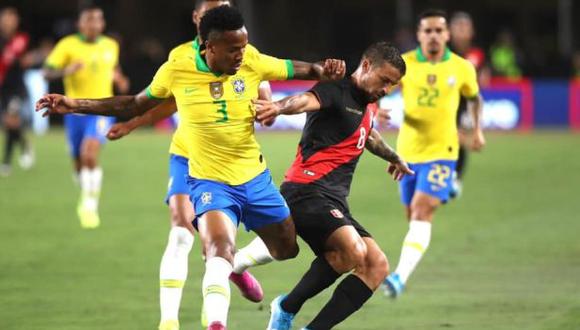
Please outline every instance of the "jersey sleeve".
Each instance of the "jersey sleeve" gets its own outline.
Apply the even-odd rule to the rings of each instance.
[[[466,61],[465,60],[463,72],[464,77],[463,84],[461,87],[461,95],[467,98],[472,98],[479,94],[479,88],[477,80],[477,76],[475,68],[470,62]]]
[[[247,46],[246,57],[252,67],[260,76],[263,81],[292,79],[294,76],[294,68],[292,62],[289,60],[285,60],[274,57],[268,55],[262,54],[256,49],[251,46]]]
[[[318,82],[313,88],[308,91],[312,93],[317,97],[320,104],[322,110],[326,110],[335,109],[339,108],[339,104],[341,97],[341,92],[339,87],[335,83],[331,82]]]
[[[45,61],[45,66],[51,68],[58,69],[62,69],[69,64],[69,49],[67,40],[63,39],[57,43],[57,44],[53,49]]]
[[[158,69],[152,81],[146,90],[146,93],[149,98],[159,99],[163,99],[168,98],[172,96],[171,88],[172,78],[172,74],[171,63],[166,62]]]

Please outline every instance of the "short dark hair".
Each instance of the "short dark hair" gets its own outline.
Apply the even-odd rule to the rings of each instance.
[[[382,40],[381,42],[377,42],[368,47],[363,54],[363,59],[368,59],[371,65],[382,65],[385,61],[397,69],[398,69],[401,75],[405,75],[406,71],[406,65],[398,49],[391,44]]]
[[[195,10],[199,10],[199,9],[203,3],[210,2],[223,2],[227,1],[228,2],[232,5],[234,5],[234,4],[233,0],[194,0],[194,6]]]
[[[81,15],[86,12],[95,10],[99,10],[104,12],[104,11],[100,6],[94,5],[89,5],[81,7],[78,13],[78,15],[79,19]]]
[[[451,22],[462,19],[473,21],[471,15],[468,13],[463,11],[460,11],[453,13],[450,19],[450,23]]]
[[[234,31],[240,29],[244,26],[244,20],[239,10],[231,6],[223,5],[209,10],[202,18],[200,24],[200,35],[202,40],[205,41],[209,40],[210,34],[216,33],[221,33],[227,31]]]
[[[444,18],[447,23],[448,21],[448,17],[447,13],[443,10],[439,9],[427,9],[419,14],[417,24],[417,26],[419,26],[422,20],[426,18],[433,17],[440,17]]]

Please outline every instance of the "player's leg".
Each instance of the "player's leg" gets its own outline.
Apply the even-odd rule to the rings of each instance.
[[[211,327],[217,325],[226,326],[230,300],[230,294],[229,277],[233,269],[233,264],[235,249],[235,245],[236,227],[234,223],[236,215],[228,209],[223,209],[219,210],[212,210],[205,213],[198,218],[197,225],[199,236],[206,254],[206,268],[202,283],[203,303],[204,314],[207,324]]]
[[[286,297],[281,305],[284,310],[291,313],[296,314],[307,300],[313,297],[334,283],[340,275],[349,272],[362,262],[366,253],[366,245],[353,226],[342,226],[332,232],[324,244],[323,252],[319,250],[317,254],[318,257],[313,261],[310,268],[305,274],[300,281]],[[312,247],[315,244],[310,243]]]
[[[299,250],[296,239],[296,233],[295,226],[286,202],[275,185],[268,169],[264,172],[244,185],[247,203],[243,211],[243,221],[247,230],[252,230],[256,232],[268,249],[270,257],[277,260],[283,260],[293,258],[297,255]],[[266,252],[257,243],[256,248]]]
[[[85,124],[81,146],[80,157],[81,168],[79,173],[81,190],[81,196],[78,210],[82,225],[87,228],[94,228],[98,227],[100,223],[100,219],[98,215],[98,208],[103,176],[103,171],[98,162],[101,146],[106,140],[105,136],[112,122],[111,118],[96,116],[85,116]]]
[[[371,237],[363,237],[364,243],[366,248],[366,252],[363,259],[358,262],[353,273],[349,275],[338,284],[330,300],[313,320],[306,328],[311,330],[320,329],[330,329],[341,322],[361,308],[372,295],[382,282],[388,273],[388,262],[386,257],[377,244]]]
[[[160,305],[161,317],[159,329],[162,330],[178,329],[179,323],[179,312],[183,289],[188,273],[188,257],[194,242],[194,230],[191,222],[194,216],[192,205],[187,194],[174,194],[169,198],[169,202],[171,221],[171,227],[167,244],[161,261],[159,274],[160,282]]]
[[[159,274],[160,282],[160,305],[161,317],[159,329],[164,330],[179,329],[179,311],[183,289],[188,273],[188,256],[194,242],[194,229],[191,223],[194,218],[193,206],[189,198],[189,189],[186,179],[188,169],[187,158],[171,155],[169,165],[170,176],[166,201],[170,210],[170,219],[171,227],[167,244],[161,261]]]
[[[2,117],[2,123],[5,128],[5,142],[4,153],[0,173],[2,176],[6,176],[10,174],[13,154],[15,145],[20,143],[24,140],[22,129],[22,121],[19,114],[21,103],[18,97],[12,96],[8,96],[7,101],[3,106],[4,110],[4,114]]]
[[[287,185],[283,185],[282,190],[292,210],[297,232],[310,247],[317,257],[312,263],[310,267],[293,289],[288,294],[277,297],[271,304],[271,316],[267,329],[290,329],[294,318],[305,302],[331,285],[345,272],[351,271],[364,255],[365,251],[364,243],[354,229],[335,205],[321,196],[315,194],[311,195],[301,194],[299,190],[295,190]]]
[[[409,216],[409,229],[404,239],[398,265],[394,272],[385,280],[389,295],[396,297],[401,293],[410,276],[417,266],[430,244],[432,223],[435,211],[440,205],[448,200],[451,188],[451,175],[455,167],[455,162],[451,161],[440,161],[426,164],[416,171],[417,181],[416,189],[408,208]]]
[[[84,138],[81,145],[80,158],[80,165],[79,178],[81,193],[77,210],[82,226],[86,228],[95,228],[99,226],[100,222],[98,215],[98,207],[103,175],[102,169],[98,165],[98,157],[100,149],[100,143],[98,139],[92,138]]]

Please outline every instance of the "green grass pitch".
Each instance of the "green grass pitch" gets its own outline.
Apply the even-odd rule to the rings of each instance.
[[[580,135],[550,131],[531,134],[488,134],[488,147],[482,155],[471,155],[463,197],[442,208],[436,216],[431,247],[408,285],[408,291],[397,301],[386,299],[379,291],[359,312],[335,329],[580,329]],[[62,131],[56,131],[35,140],[38,161],[36,167],[27,173],[16,168],[11,177],[0,179],[0,329],[156,329],[158,322],[158,267],[168,234],[168,212],[163,202],[167,180],[167,152],[170,136],[143,131],[106,146],[101,157],[105,173],[101,204],[102,225],[98,230],[88,231],[80,228],[75,212],[78,190],[71,180],[71,168]],[[353,215],[369,229],[387,254],[393,269],[396,265],[402,240],[407,228],[395,185],[385,173],[383,163],[367,153],[363,157],[355,175],[350,200]],[[265,329],[269,315],[268,303],[277,295],[290,289],[309,264],[313,254],[301,242],[301,253],[296,259],[253,269],[266,291],[263,305],[248,303],[233,289],[228,329]],[[199,329],[202,266],[199,242],[197,238],[190,259],[190,270],[181,310],[182,329]],[[298,133],[261,133],[259,139],[277,183],[294,158]],[[328,290],[305,305],[296,320],[296,328],[306,325],[331,295]],[[240,247],[255,236],[240,229],[238,241]],[[388,141],[394,143],[394,135],[386,134]]]

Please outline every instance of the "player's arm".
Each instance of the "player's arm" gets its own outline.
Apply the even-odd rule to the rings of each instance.
[[[259,123],[264,124],[280,115],[294,115],[306,112],[318,111],[321,107],[317,97],[311,92],[304,93],[284,98],[278,101],[274,102],[263,100],[255,100],[253,102],[256,107],[256,119]]]
[[[394,149],[387,144],[377,130],[371,128],[371,132],[366,142],[366,149],[375,155],[390,163],[387,170],[392,176],[397,181],[402,179],[404,175],[414,175],[414,172],[410,169],[405,161],[401,159]]]
[[[149,110],[142,115],[133,118],[126,122],[118,123],[113,125],[107,134],[107,138],[110,140],[117,140],[129,134],[134,130],[140,127],[151,125],[174,114],[177,110],[175,99],[173,97],[164,101],[160,104]]]
[[[51,114],[66,114],[73,113],[120,117],[121,118],[131,118],[142,114],[161,103],[164,99],[152,98],[147,95],[145,90],[136,95],[117,96],[99,99],[74,99],[58,94],[48,94],[39,99],[36,103],[36,111],[47,109],[43,116],[47,116]]]
[[[477,94],[474,98],[468,98],[466,103],[468,112],[471,114],[473,122],[473,138],[471,148],[476,151],[480,151],[484,147],[485,143],[485,139],[481,125],[481,119],[483,107],[483,99],[481,94]]]
[[[344,61],[336,59],[326,59],[326,60],[314,63],[305,62],[292,60],[291,62],[293,67],[294,73],[293,79],[315,80],[319,80],[323,81],[328,80],[339,80],[344,77],[346,70],[346,65]]]

